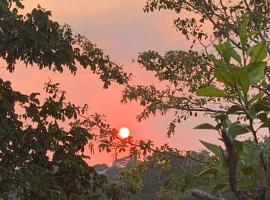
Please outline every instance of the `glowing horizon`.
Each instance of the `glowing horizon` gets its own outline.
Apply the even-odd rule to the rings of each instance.
[[[131,61],[136,58],[139,52],[151,49],[163,52],[167,50],[176,49],[187,49],[189,45],[185,38],[178,32],[175,31],[172,21],[174,14],[169,12],[156,13],[152,14],[145,14],[142,10],[145,0],[132,1],[120,0],[114,0],[112,4],[105,0],[71,0],[67,2],[63,0],[38,0],[24,1],[27,11],[39,4],[46,9],[52,11],[52,18],[62,23],[70,24],[75,33],[80,33],[87,36],[92,42],[96,44],[117,63],[124,65],[127,71],[132,72],[135,77],[133,81],[134,84],[153,84],[158,82],[154,79],[153,74],[143,71],[137,64]],[[28,93],[31,91],[41,92],[44,83],[50,79],[55,82],[59,82],[62,89],[66,91],[69,100],[81,105],[88,103],[92,113],[96,113],[106,114],[108,123],[115,127],[120,127],[124,123],[132,131],[132,137],[140,139],[150,138],[158,145],[168,143],[172,146],[187,150],[198,150],[202,148],[199,141],[202,137],[210,142],[216,140],[212,133],[203,133],[193,130],[193,127],[199,123],[195,120],[190,120],[180,124],[173,139],[166,138],[166,129],[171,119],[172,113],[168,113],[166,117],[158,115],[140,123],[136,120],[136,116],[143,110],[137,103],[130,103],[124,106],[120,102],[122,87],[114,84],[107,90],[102,89],[102,82],[94,75],[90,72],[82,69],[78,70],[77,75],[74,76],[66,72],[62,74],[56,73],[46,70],[39,70],[29,65],[27,69],[19,63],[13,75],[6,72],[2,75],[6,79],[11,80],[14,88],[23,92]],[[112,156],[105,153],[91,155],[90,164],[99,163],[111,163],[113,159],[103,159]]]

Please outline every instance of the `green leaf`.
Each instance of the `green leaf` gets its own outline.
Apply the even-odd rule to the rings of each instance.
[[[251,57],[250,62],[251,63],[256,62],[260,62],[264,60],[266,58],[267,54],[267,43],[264,41],[261,42],[255,45],[248,50],[248,55]]]
[[[216,67],[215,73],[215,77],[216,77],[218,81],[223,82],[225,85],[233,87],[235,83],[233,76],[231,75],[229,71],[228,71],[223,67],[218,67],[217,69]]]
[[[243,143],[242,145],[243,142],[242,141],[234,140],[234,142],[235,148],[237,152],[242,152],[243,150]]]
[[[241,63],[241,57],[235,49],[231,47],[230,50],[231,57],[235,59],[240,65]]]
[[[222,60],[216,59],[213,55],[209,55],[208,57],[214,64],[216,68],[220,68],[219,67],[223,68],[227,68],[227,64]]]
[[[270,110],[270,103],[267,101],[259,101],[254,104],[253,105],[254,108],[257,113],[259,113],[261,111],[269,112]]]
[[[233,70],[233,74],[238,83],[243,91],[245,96],[247,95],[249,89],[250,83],[248,77],[247,79],[248,75],[247,71],[243,68],[234,68]]]
[[[222,164],[218,165],[214,167],[220,174],[226,174],[227,172],[227,168],[226,170]]]
[[[228,114],[238,114],[239,113],[240,114],[244,112],[244,109],[241,107],[237,105],[232,105],[228,110]]]
[[[214,168],[209,168],[202,170],[202,171],[195,175],[195,177],[201,177],[207,175],[216,175],[217,174],[217,170]]]
[[[265,73],[266,62],[253,62],[249,64],[246,67],[247,72],[248,74],[249,80],[251,84],[255,84],[259,81],[264,77]]]
[[[203,141],[200,140],[201,143],[210,151],[215,155],[218,156],[222,161],[223,159],[223,154],[222,150],[223,151],[221,147],[214,144],[213,144]]]
[[[244,134],[250,132],[250,131],[246,125],[243,125],[238,123],[234,123],[230,125],[228,129],[228,132],[232,138],[234,138],[238,136],[239,135]]]
[[[227,47],[225,43],[220,43],[216,45],[214,45],[216,49],[220,55],[224,59],[226,63],[229,63],[231,58],[230,53],[229,55]]]
[[[248,115],[249,115],[249,118],[250,116],[253,120],[256,116],[256,114],[257,114],[255,109],[253,105],[251,106],[250,107],[250,108],[246,110]]]
[[[267,123],[268,121],[268,117],[266,113],[264,112],[263,112],[259,114],[258,113],[257,118],[263,123]]]
[[[246,165],[248,166],[252,166],[257,161],[258,161],[259,156],[262,152],[263,151],[263,147],[261,145],[253,143],[246,141],[247,142],[243,142],[243,146],[244,160]]]
[[[245,15],[242,19],[239,24],[239,32],[240,40],[243,48],[244,47],[247,45],[248,40],[248,36],[247,27],[249,23],[249,18]]]
[[[250,104],[251,104],[257,101],[263,97],[264,93],[265,92],[261,92],[257,94],[251,98],[248,102]]]
[[[239,188],[243,190],[246,190],[251,188],[255,188],[257,186],[256,181],[248,179],[241,180],[240,178],[239,183]]]
[[[252,31],[247,34],[248,37],[255,36],[259,35],[260,31]]]
[[[235,50],[231,45],[229,41],[228,41],[224,43],[218,43],[220,44],[216,45],[215,46],[216,49],[219,53],[224,59],[226,63],[229,63],[231,58],[233,58],[239,63],[241,63],[241,57]]]
[[[213,119],[214,117],[216,121],[221,121],[223,123],[227,121],[228,120],[228,116],[226,114],[222,113],[215,113],[211,116],[213,116]]]
[[[200,89],[196,91],[196,93],[198,96],[213,97],[228,97],[228,95],[223,91],[219,89],[214,87],[215,86],[207,86],[209,87],[205,87]]]
[[[212,129],[216,130],[216,128],[212,125],[208,123],[204,123],[202,124],[201,124],[195,127],[194,129]]]
[[[215,185],[212,191],[212,193],[216,193],[219,192],[226,190],[230,189],[229,188],[229,184],[227,183],[221,183],[216,185]]]

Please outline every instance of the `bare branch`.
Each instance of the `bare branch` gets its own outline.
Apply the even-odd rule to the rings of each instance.
[[[229,135],[227,131],[223,128],[221,131],[221,134],[226,147],[226,149],[228,153],[228,157],[229,175],[229,182],[231,189],[233,192],[237,200],[244,200],[243,194],[241,192],[238,187],[237,180],[237,158],[234,146],[234,144],[231,137]]]
[[[202,191],[197,189],[195,189],[191,191],[191,194],[192,196],[201,200],[227,200],[222,197],[217,197]]]

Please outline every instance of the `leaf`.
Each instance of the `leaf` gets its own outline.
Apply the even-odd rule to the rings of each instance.
[[[229,63],[231,58],[230,53],[229,55],[227,47],[225,43],[219,43],[218,45],[214,45],[216,49],[220,55],[224,59],[226,63]]]
[[[268,117],[266,113],[264,112],[263,112],[259,114],[258,113],[257,118],[263,123],[267,123],[268,121]]]
[[[246,67],[250,83],[253,84],[255,84],[263,78],[264,76],[266,64],[266,62],[255,62],[248,64]]]
[[[253,173],[254,175],[254,171],[256,173],[253,167],[251,166],[245,166],[245,165],[241,167],[241,171],[243,175],[243,176],[247,177],[252,175]]]
[[[201,143],[210,151],[215,155],[218,156],[222,161],[223,159],[223,154],[222,150],[223,151],[221,147],[214,144],[213,144],[203,141],[200,140]]]
[[[267,43],[265,41],[261,41],[263,42],[260,42],[252,47],[248,50],[248,55],[251,57],[250,62],[251,63],[256,62],[260,62],[262,61],[266,58],[267,54]]]
[[[225,85],[233,87],[235,83],[233,76],[223,67],[218,67],[217,69],[216,67],[215,73],[215,77],[216,77],[218,81],[223,82]]]
[[[195,127],[194,129],[212,129],[216,130],[216,128],[212,125],[208,123],[204,123],[202,124],[201,124]]]
[[[243,179],[245,180],[239,180],[239,188],[243,190],[246,190],[251,188],[255,188],[257,186],[256,181],[248,179]]]
[[[257,114],[255,109],[254,106],[250,106],[250,108],[246,110],[248,115],[249,115],[249,118],[250,116],[253,120],[256,116],[256,114]]]
[[[228,114],[238,114],[239,112],[239,114],[243,113],[244,109],[241,107],[237,105],[233,105],[228,109],[227,113],[228,111]]]
[[[264,93],[265,92],[261,92],[257,94],[251,98],[248,102],[250,104],[251,104],[257,101],[263,97]]]
[[[235,49],[231,47],[229,50],[230,50],[231,57],[235,59],[240,65],[241,63],[241,57]]]
[[[253,105],[254,110],[255,108],[255,112],[260,113],[258,112],[263,111],[267,112],[270,111],[270,103],[267,101],[259,101],[254,104]]]
[[[212,191],[212,193],[216,193],[219,192],[226,190],[230,189],[229,188],[229,184],[227,183],[221,183],[216,185],[215,185]]]
[[[232,57],[240,64],[241,64],[241,56],[233,49],[232,53]]]
[[[246,165],[248,166],[252,166],[258,159],[260,154],[262,153],[263,149],[261,145],[253,143],[246,141],[247,142],[243,142],[243,146],[244,160]]]
[[[247,45],[248,37],[247,27],[249,23],[249,18],[245,15],[242,19],[242,21],[240,21],[239,26],[239,32],[240,40],[243,48],[244,47]]]
[[[243,68],[236,68],[234,69],[233,70],[233,74],[238,83],[243,91],[245,96],[247,95],[249,89],[250,83],[248,77],[247,79],[248,75],[247,71]]]
[[[227,168],[226,170],[222,164],[218,165],[214,167],[220,174],[226,174],[227,172]]]
[[[242,152],[243,150],[243,143],[242,145],[243,142],[242,141],[234,140],[234,142],[235,148],[237,152]]]
[[[247,36],[249,37],[254,36],[258,36],[256,35],[260,34],[260,31],[252,31],[248,33]]]
[[[226,114],[222,113],[215,113],[212,115],[213,119],[214,117],[216,121],[221,121],[223,123],[227,121],[228,120],[228,116]]]
[[[220,68],[218,67],[224,68],[228,68],[225,66],[227,66],[225,62],[222,60],[216,59],[213,55],[209,55],[208,57],[214,64],[216,68]]]
[[[270,122],[268,121],[260,125],[260,128],[268,128],[270,124]]]
[[[235,50],[231,45],[229,41],[228,41],[224,43],[218,43],[220,44],[216,45],[215,46],[216,49],[219,53],[224,59],[226,63],[229,63],[231,58],[233,58],[239,63],[241,63],[241,57]]]
[[[217,174],[217,170],[214,168],[209,168],[202,170],[202,171],[195,175],[195,177],[201,177],[207,175],[216,175]]]
[[[228,132],[232,138],[234,138],[238,136],[239,135],[244,134],[250,132],[250,131],[246,125],[244,125],[237,123],[233,123],[235,124],[231,124],[228,129]]]
[[[219,89],[212,86],[207,86],[209,87],[205,87],[200,89],[196,91],[196,93],[198,96],[213,97],[228,97],[228,95],[223,91]]]

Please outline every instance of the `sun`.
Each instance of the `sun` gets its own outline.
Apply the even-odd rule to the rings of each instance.
[[[128,138],[130,136],[130,132],[129,128],[125,127],[121,127],[123,128],[120,128],[119,132],[119,136],[124,139]]]

